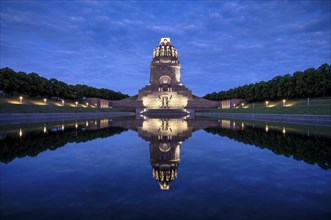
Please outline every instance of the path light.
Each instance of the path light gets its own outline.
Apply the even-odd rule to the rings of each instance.
[[[269,103],[268,101],[267,101],[265,102],[266,106],[267,108]]]
[[[22,137],[23,133],[21,128],[19,131],[19,137]]]
[[[75,102],[76,108],[78,106],[78,102],[77,101]]]
[[[62,123],[61,130],[64,131],[64,125]]]
[[[241,107],[244,107],[244,103],[240,104],[243,106]]]
[[[284,126],[282,132],[285,136],[286,132],[286,128]]]
[[[76,130],[78,127],[78,123],[76,121],[75,126]]]
[[[286,104],[286,100],[285,99],[281,100],[283,101],[283,105],[285,108]]]
[[[62,106],[64,106],[64,100],[62,100]]]
[[[44,133],[48,132],[47,131],[46,125],[44,125],[43,130]]]
[[[23,102],[23,97],[21,95],[19,98],[20,100],[21,105]]]
[[[266,125],[265,130],[267,133],[269,129],[267,124]]]
[[[86,103],[87,108],[89,103],[87,102],[86,102]]]
[[[47,100],[45,97],[44,102],[45,105],[47,101]]]
[[[90,126],[89,125],[88,121],[86,121],[86,127]]]

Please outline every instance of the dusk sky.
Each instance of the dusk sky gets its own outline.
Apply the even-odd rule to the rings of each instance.
[[[108,88],[131,95],[137,94],[138,90],[148,83],[153,50],[158,44],[161,37],[170,37],[172,44],[178,49],[183,84],[192,90],[195,95],[202,96],[210,92],[225,90],[242,85],[271,79],[275,76],[319,66],[324,63],[331,64],[330,31],[330,1],[157,1],[122,2],[108,1],[1,1],[1,67],[10,67],[16,71],[35,72],[46,78],[55,78],[70,84],[85,84],[99,88]]]

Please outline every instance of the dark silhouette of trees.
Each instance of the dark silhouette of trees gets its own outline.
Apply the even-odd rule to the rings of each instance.
[[[287,74],[283,76],[277,76],[270,80],[266,82],[262,81],[257,83],[241,86],[225,91],[215,92],[208,94],[202,97],[211,100],[223,100],[235,98],[239,98],[244,99],[249,102],[257,101],[270,100],[274,100],[286,98],[297,98],[318,97],[322,97],[331,96],[331,66],[327,64],[322,64],[318,69],[310,68],[302,72],[298,71],[292,74]]]
[[[11,162],[14,158],[21,158],[27,156],[34,157],[43,152],[47,150],[54,150],[67,144],[68,143],[78,143],[85,142],[100,138],[107,138],[128,130],[123,128],[117,127],[109,127],[97,130],[76,130],[73,126],[72,128],[68,128],[64,131],[49,130],[47,135],[46,135],[40,131],[38,132],[30,132],[20,139],[16,136],[12,136],[8,135],[3,139],[0,140],[0,162],[7,163]]]
[[[40,76],[36,73],[31,73],[27,74],[23,72],[17,72],[7,67],[0,69],[0,90],[2,90],[6,93],[10,95],[17,94],[23,95],[27,95],[31,97],[44,97],[60,99],[67,99],[74,100],[81,99],[84,97],[93,97],[106,99],[113,100],[118,100],[123,99],[129,97],[128,95],[118,92],[104,88],[100,89],[84,85],[76,84],[78,85],[69,85],[64,82],[58,80],[53,78],[49,79]]]
[[[234,130],[223,128],[216,127],[210,128],[205,129],[206,132],[223,136],[248,145],[253,145],[262,149],[269,149],[274,153],[279,155],[283,155],[287,157],[291,157],[296,160],[301,160],[309,164],[315,164],[324,169],[331,169],[331,151],[330,138],[327,137],[309,136],[301,134],[288,132],[284,135],[278,131],[269,130],[269,132],[265,132],[264,128],[261,128],[246,126],[244,130]]]

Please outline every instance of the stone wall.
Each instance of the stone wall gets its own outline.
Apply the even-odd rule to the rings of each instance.
[[[132,100],[110,100],[109,103],[112,108],[143,108],[143,106],[142,101]]]
[[[192,109],[199,109],[212,108],[216,108],[220,107],[220,102],[218,101],[199,100],[196,100],[192,101],[188,101],[188,103],[187,108]]]

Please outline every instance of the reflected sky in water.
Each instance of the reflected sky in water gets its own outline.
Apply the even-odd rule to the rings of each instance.
[[[148,129],[143,129],[143,122],[109,121],[107,126],[87,129],[86,121],[76,123],[64,124],[64,131],[55,131],[52,127],[62,127],[61,123],[47,124],[46,135],[42,125],[21,127],[16,126],[1,128],[0,197],[1,219],[180,219],[328,219],[331,215],[329,209],[331,202],[331,181],[330,168],[317,165],[329,158],[329,147],[324,143],[330,143],[330,136],[318,135],[324,129],[309,127],[309,137],[306,142],[313,140],[326,149],[322,151],[312,152],[310,147],[305,153],[311,152],[314,157],[302,157],[297,151],[284,151],[284,154],[277,154],[270,148],[247,144],[248,140],[243,140],[241,134],[257,139],[254,134],[264,137],[260,132],[269,133],[276,130],[281,136],[275,135],[281,145],[286,141],[294,145],[286,146],[291,148],[302,138],[308,138],[306,126],[286,126],[286,136],[292,137],[286,140],[282,132],[284,125],[268,124],[268,132],[265,131],[265,124],[248,122],[235,122],[238,126],[227,126],[221,121],[206,122],[202,121],[195,122],[185,121],[187,127],[181,127],[169,141],[169,126],[174,131],[183,124],[178,121],[176,126],[169,121],[167,131],[162,131],[162,122],[150,123]],[[179,159],[177,177],[170,182],[168,190],[161,190],[157,179],[153,178],[153,167],[157,164],[164,164],[173,161],[171,151],[159,143],[170,143],[170,149],[177,147],[172,143],[179,143]],[[29,149],[35,147],[35,156],[31,158],[31,152],[22,147],[10,145],[18,151],[5,147],[11,140],[24,140]],[[58,142],[57,138],[68,140],[55,147],[48,141]],[[36,144],[39,140],[43,142],[44,149]],[[161,149],[165,152],[170,157],[162,157]],[[208,124],[219,126],[207,129]],[[26,138],[34,132],[33,139]],[[125,128],[119,128],[117,124],[122,124]],[[192,124],[201,128],[191,128]],[[23,134],[19,137],[20,128]],[[290,152],[296,155],[286,155]],[[306,162],[313,161],[315,165]],[[292,157],[299,157],[298,161]]]

